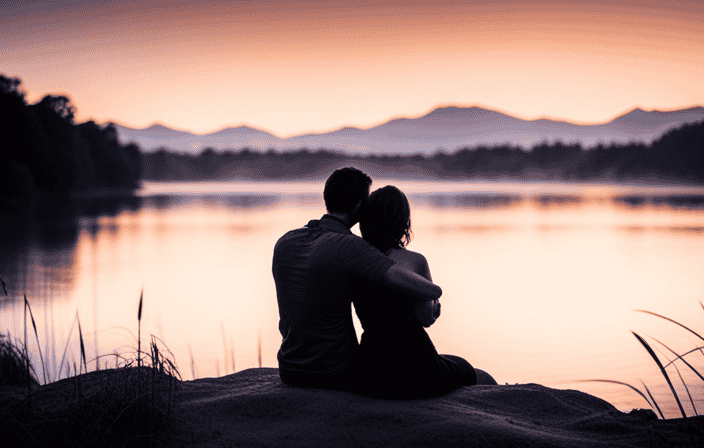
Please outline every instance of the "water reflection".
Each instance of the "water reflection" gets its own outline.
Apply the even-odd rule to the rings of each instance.
[[[229,230],[233,233],[236,234],[250,234],[256,232],[260,230],[260,227],[257,225],[249,225],[246,224],[242,225],[234,225],[230,226]]]
[[[652,200],[654,204],[661,205],[668,205],[673,207],[696,208],[704,208],[704,195],[682,195],[680,196],[654,197],[653,196]]]
[[[408,184],[400,186],[412,200],[414,235],[410,248],[426,255],[435,279],[444,289],[444,316],[429,332],[440,350],[461,355],[496,374],[501,382],[535,382],[555,386],[561,381],[600,377],[635,382],[653,366],[628,329],[661,334],[632,319],[632,308],[650,309],[688,323],[687,318],[700,310],[704,245],[704,211],[702,195],[662,196],[658,192],[575,185],[538,189],[533,185]],[[0,257],[0,275],[8,284],[9,293],[18,304],[26,290],[38,319],[42,318],[41,306],[49,307],[58,329],[66,333],[78,309],[90,347],[89,354],[131,344],[129,337],[118,338],[110,328],[126,328],[136,333],[136,306],[142,287],[146,293],[142,334],[157,333],[173,351],[185,377],[190,379],[189,362],[193,356],[199,377],[230,373],[235,359],[238,371],[258,365],[258,345],[261,337],[263,366],[275,366],[280,337],[277,328],[278,313],[271,273],[271,253],[275,242],[283,233],[324,213],[321,183],[313,185],[219,185],[220,192],[200,186],[190,193],[186,184],[177,192],[163,188],[134,197],[92,199],[38,204],[28,216],[16,213],[2,242]],[[3,303],[0,308],[3,324],[16,320],[21,329],[21,307]],[[623,409],[644,404],[629,401],[620,389],[600,395]]]
[[[177,208],[195,208],[205,206],[204,207],[238,209],[258,209],[271,208],[277,206],[282,199],[280,195],[274,194],[226,194],[222,195],[208,194],[201,196],[185,195],[179,194],[169,195],[159,194],[142,198],[145,207],[153,208],[157,210],[163,210]]]
[[[627,232],[636,234],[648,232],[681,233],[697,235],[698,234],[704,234],[704,226],[652,226],[632,225],[627,226],[617,226],[616,228]]]
[[[582,202],[583,200],[582,196],[568,195],[538,195],[534,199],[539,205],[544,207],[555,206],[574,206]]]
[[[153,208],[157,210],[165,210],[169,207],[173,205],[177,205],[178,203],[179,196],[170,195],[162,194],[154,194],[156,195],[149,196],[142,199],[144,206],[149,208]]]
[[[563,225],[540,224],[535,226],[535,228],[538,232],[547,233],[565,231],[574,230],[577,226]]]
[[[125,211],[137,211],[141,206],[141,198],[134,196],[117,196],[115,197],[43,197],[25,205],[24,209],[4,210],[0,222],[0,231],[3,237],[3,251],[0,257],[0,276],[7,282],[9,294],[18,297],[25,293],[31,296],[45,296],[53,291],[63,292],[72,290],[75,274],[75,248],[81,232],[84,228],[92,237],[102,231],[113,233],[117,231],[113,224],[101,225],[97,219],[101,217],[114,217]]]
[[[474,234],[480,234],[492,232],[502,232],[510,230],[512,226],[502,225],[483,225],[479,224],[475,225],[463,225],[441,224],[433,227],[432,230],[439,233],[451,233]]]
[[[632,207],[639,207],[649,204],[653,204],[659,206],[668,206],[677,208],[696,209],[704,208],[704,195],[688,195],[655,196],[632,195],[616,196],[612,199],[618,203],[625,204]]]
[[[646,203],[647,198],[642,196],[623,196],[621,197],[614,197],[614,201],[623,203],[635,207],[640,206]]]
[[[437,194],[429,193],[431,194],[411,194],[409,198],[413,205],[426,206],[432,208],[494,208],[507,207],[521,201],[521,197],[516,195],[500,194],[474,193],[457,194],[453,193]]]
[[[300,206],[306,207],[317,206],[323,203],[323,195],[319,193],[299,193],[291,196],[292,202]]]
[[[224,197],[220,196],[207,196],[203,198],[205,202],[211,205],[224,205],[224,206],[236,209],[257,209],[270,208],[276,205],[280,200],[280,196],[271,194],[265,195],[258,195],[250,194],[248,195],[229,195]]]

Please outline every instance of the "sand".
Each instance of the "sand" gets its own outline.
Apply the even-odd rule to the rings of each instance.
[[[173,418],[168,432],[159,438],[162,445],[176,447],[235,447],[239,446],[294,447],[388,447],[449,446],[478,447],[652,447],[704,446],[704,418],[658,420],[651,411],[637,410],[626,414],[603,400],[579,391],[554,389],[535,384],[463,387],[444,396],[433,399],[398,401],[372,399],[341,391],[295,388],[282,384],[275,368],[255,368],[222,377],[180,382],[173,398]],[[33,406],[60,413],[61,397],[75,394],[75,377],[40,387],[33,395]],[[104,371],[80,376],[84,391],[92,382],[104,384],[111,372]],[[5,408],[23,395],[23,390],[1,389],[0,406]]]

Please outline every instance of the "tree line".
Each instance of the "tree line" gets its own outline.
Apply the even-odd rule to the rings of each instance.
[[[605,179],[619,181],[642,179],[704,183],[704,120],[671,130],[652,143],[600,144],[592,148],[583,148],[580,144],[543,143],[526,150],[519,146],[509,145],[480,146],[460,149],[453,152],[437,151],[430,155],[386,155],[382,154],[352,155],[325,149],[312,150],[305,148],[294,151],[279,152],[273,149],[259,151],[248,148],[218,151],[208,147],[196,155],[174,152],[165,147],[143,155],[143,178],[150,180],[224,180],[236,178],[275,179],[323,177],[336,167],[351,163],[368,169],[370,173],[409,177],[418,176],[441,178],[500,178],[507,177],[537,179],[580,180]]]
[[[28,104],[20,88],[21,80],[0,76],[0,197],[25,197],[39,192],[54,193],[76,192],[109,188],[137,189],[140,180],[226,180],[239,178],[256,179],[288,179],[326,177],[333,168],[348,164],[360,166],[377,176],[446,178],[506,178],[573,180],[607,179],[616,181],[642,179],[704,183],[704,121],[685,125],[669,131],[651,143],[601,144],[592,148],[583,148],[579,144],[543,143],[528,149],[509,144],[458,149],[454,152],[438,151],[432,154],[393,155],[383,154],[350,155],[339,151],[303,148],[295,151],[255,150],[248,148],[218,151],[207,147],[197,155],[175,152],[165,147],[145,154],[136,143],[120,144],[115,126],[111,124],[101,126],[91,121],[78,124],[74,121],[75,108],[66,96],[47,95],[35,104]]]
[[[37,104],[28,104],[20,88],[21,80],[17,78],[10,78],[0,74],[0,146],[0,197],[24,197],[42,193],[59,194],[109,188],[137,188],[141,177],[141,151],[135,143],[123,145],[119,142],[117,132],[114,125],[101,126],[92,121],[78,124],[74,121],[75,108],[66,96],[45,95]]]

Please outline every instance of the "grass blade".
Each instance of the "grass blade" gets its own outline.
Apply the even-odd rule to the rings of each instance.
[[[683,354],[679,356],[680,359],[685,357],[694,352],[695,352],[699,351],[704,357],[704,351],[701,350],[704,349],[704,346],[700,346],[702,347],[695,347],[695,348],[683,353]],[[676,360],[674,360],[665,365],[666,368],[672,363]]]
[[[35,333],[35,337],[37,344],[37,348],[39,353],[40,361],[42,365],[42,372],[45,384],[47,384],[47,374],[46,367],[44,362],[41,348],[40,343],[38,338],[38,334],[35,321],[33,317],[33,313],[27,299],[26,294],[24,296],[25,309],[29,311],[31,322]]]
[[[235,373],[236,371],[235,359],[234,344],[234,338],[231,337],[230,344],[230,356],[232,364],[232,372]]]
[[[143,305],[143,287],[140,296],[139,304],[138,309],[138,346],[137,361],[138,367],[141,367],[141,321]]]
[[[57,380],[61,378],[61,372],[63,369],[63,365],[67,358],[66,357],[69,346],[67,342],[62,356],[58,371],[58,376]],[[75,328],[78,317],[78,311],[76,311],[76,315],[70,329],[68,334],[67,341],[70,341],[73,329]],[[71,376],[70,375],[70,364],[67,364],[67,377]]]
[[[641,383],[652,401],[660,416],[663,420],[665,419],[664,415],[661,410],[657,403],[652,394],[648,388],[642,380],[641,379]]]
[[[258,333],[258,365],[261,369],[262,365],[262,348],[261,333],[261,329]]]
[[[674,355],[676,356],[676,359],[679,359],[693,371],[697,376],[704,381],[704,376],[697,371],[695,367],[694,367],[681,356],[675,352],[669,347],[665,344],[655,338],[651,338],[667,349]],[[672,364],[676,368],[678,367],[674,364],[674,360],[668,362],[665,366],[666,367]],[[694,349],[695,351],[699,349]]]
[[[224,357],[224,364],[225,374],[227,374],[228,356],[227,344],[227,340],[225,330],[224,324],[221,320],[221,333],[223,341]]]
[[[695,416],[698,416],[698,412],[688,387],[682,376],[680,371],[676,364],[673,364],[678,375],[684,387],[690,401],[690,403],[693,409]]]
[[[678,396],[666,371],[659,359],[653,350],[647,342],[640,336],[636,332],[631,332],[644,347],[657,364],[666,380],[675,399],[681,412],[682,416],[686,419],[687,417]]]
[[[9,385],[23,386],[28,383],[30,387],[39,385],[34,374],[34,370],[31,363],[28,364],[24,358],[25,353],[18,341],[13,341],[9,332],[6,334],[0,332],[0,382]],[[4,416],[8,414],[0,411],[0,415]]]
[[[84,340],[82,335],[82,331],[80,323],[80,318],[79,320],[77,315],[78,322],[79,336],[80,346],[81,356],[86,374],[87,372],[87,364],[85,351]],[[79,366],[80,368],[80,363]]]
[[[23,345],[25,364],[26,371],[29,371],[30,367],[28,354],[27,335],[27,309],[28,303],[26,300],[26,293],[25,295],[24,315],[23,328],[23,337],[24,335]],[[31,385],[29,389],[31,392]]]
[[[138,309],[138,321],[141,321],[143,305],[143,288],[140,295],[140,299]]]
[[[656,313],[648,311],[642,310],[635,310],[635,311],[644,313],[652,315],[661,318],[677,325],[685,329],[693,334],[703,341],[704,341],[704,338],[693,330],[686,326],[674,320]]]
[[[196,375],[195,364],[191,345],[189,343],[188,347],[190,358],[190,366],[193,380],[197,379],[196,378]]]
[[[635,387],[630,384],[624,382],[612,380],[596,379],[590,379],[588,380],[582,380],[579,382],[598,382],[614,384],[620,385],[628,387],[634,391],[642,397],[652,409],[653,405],[649,399],[639,389]]]

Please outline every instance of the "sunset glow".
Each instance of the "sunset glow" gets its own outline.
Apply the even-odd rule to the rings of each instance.
[[[4,2],[0,8],[0,74],[19,77],[31,103],[48,94],[66,94],[78,108],[77,120],[114,121],[130,127],[146,127],[156,122],[175,128],[202,133],[244,124],[286,137],[307,132],[324,132],[344,126],[370,127],[395,117],[418,117],[441,105],[481,106],[525,119],[554,118],[582,124],[606,122],[634,108],[669,110],[704,104],[701,70],[704,65],[704,3],[697,1],[622,1],[574,4],[567,2],[397,2],[329,1],[279,2],[265,0],[236,2],[142,1],[87,2],[77,0],[52,2]]]

